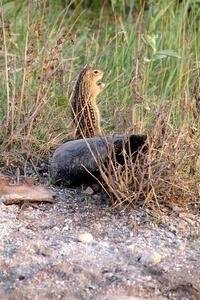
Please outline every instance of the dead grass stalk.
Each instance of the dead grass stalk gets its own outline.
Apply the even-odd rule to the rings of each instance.
[[[119,164],[113,155],[109,157],[108,168],[104,165],[99,166],[104,186],[109,194],[114,200],[114,206],[136,205],[147,206],[153,208],[159,208],[165,205],[172,207],[173,204],[180,206],[194,205],[199,205],[200,189],[200,169],[198,163],[200,152],[198,143],[189,127],[183,127],[178,130],[173,129],[168,122],[169,117],[167,112],[160,114],[155,123],[153,130],[149,133],[146,145],[136,154],[124,148],[122,152],[124,162],[123,165]]]

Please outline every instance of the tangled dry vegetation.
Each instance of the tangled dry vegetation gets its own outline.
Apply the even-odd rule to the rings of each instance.
[[[169,125],[169,114],[163,109],[156,116],[153,129],[149,132],[147,142],[136,156],[132,159],[135,154],[131,154],[124,149],[122,154],[124,162],[123,166],[116,162],[114,152],[110,157],[108,165],[100,165],[101,178],[103,179],[102,184],[107,192],[113,200],[113,205],[125,207],[130,204],[150,207],[154,209],[161,209],[167,205],[170,209],[174,207],[182,206],[198,209],[200,208],[200,149],[198,139],[198,133],[196,133],[189,127],[187,122],[180,128],[176,130]]]
[[[68,104],[66,97],[54,99],[55,87],[55,80],[57,89],[62,88],[66,85],[65,81],[67,72],[65,67],[70,65],[68,61],[62,58],[62,46],[67,41],[73,43],[73,39],[69,32],[65,30],[59,34],[59,38],[53,39],[53,43],[43,42],[47,36],[41,35],[39,22],[28,26],[25,41],[24,55],[20,56],[18,52],[17,54],[8,52],[7,43],[15,43],[14,36],[9,34],[9,23],[6,27],[2,9],[1,16],[2,23],[0,38],[3,46],[2,51],[3,57],[2,70],[2,79],[6,88],[6,103],[2,103],[2,112],[4,116],[2,120],[0,136],[1,146],[1,167],[18,164],[23,165],[30,159],[34,161],[40,160],[48,156],[51,150],[55,148],[63,139],[67,139],[66,131],[67,125],[70,126],[70,122],[66,122],[66,129],[61,128],[64,123],[63,119],[67,119],[66,112],[62,112],[63,102],[67,108]],[[39,43],[45,44],[39,49]],[[48,35],[47,31],[44,35]]]

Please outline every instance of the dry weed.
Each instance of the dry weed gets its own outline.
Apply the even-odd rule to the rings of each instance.
[[[159,115],[153,129],[148,136],[146,144],[137,155],[132,154],[124,149],[122,153],[124,161],[123,165],[119,164],[114,158],[114,156],[110,157],[108,166],[100,166],[101,177],[103,178],[103,184],[108,194],[112,197],[114,206],[134,204],[145,205],[154,208],[160,207],[164,204],[170,206],[174,204],[183,206],[191,204],[199,206],[200,190],[200,168],[198,164],[198,159],[200,155],[199,145],[190,129],[184,126],[180,129],[176,131],[168,124],[168,115],[165,113]]]
[[[18,164],[19,161],[26,161],[30,156],[34,159],[45,157],[49,154],[49,150],[56,147],[59,142],[67,138],[65,132],[61,133],[52,131],[52,122],[54,129],[64,123],[62,120],[65,116],[64,112],[61,113],[62,107],[58,106],[56,97],[53,98],[55,86],[53,86],[55,79],[58,81],[57,86],[63,86],[63,82],[66,74],[66,67],[67,61],[63,59],[63,44],[70,40],[70,35],[67,30],[61,32],[53,44],[44,41],[48,32],[41,34],[40,25],[39,23],[30,24],[30,18],[28,13],[27,20],[27,32],[25,37],[24,52],[22,55],[8,52],[7,43],[11,42],[12,36],[10,37],[6,31],[7,27],[4,25],[5,21],[2,12],[1,16],[3,49],[2,54],[3,59],[2,68],[0,72],[5,73],[6,99],[6,104],[4,110],[4,117],[2,120],[0,135],[1,153],[1,163],[5,165],[9,165],[13,163]],[[3,99],[1,105],[3,108]],[[67,105],[67,98],[66,103],[65,108]]]

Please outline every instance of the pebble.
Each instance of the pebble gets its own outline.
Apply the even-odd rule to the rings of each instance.
[[[94,194],[94,190],[89,186],[84,190],[85,194],[90,195],[90,196]]]
[[[93,243],[94,242],[94,238],[93,238],[92,234],[88,233],[82,233],[84,234],[80,234],[78,237],[78,240],[83,243]]]
[[[185,229],[185,232],[188,227],[188,225],[187,221],[183,220],[180,220],[177,227],[179,227],[177,228],[184,231]]]
[[[69,225],[66,224],[62,229],[62,231],[68,231],[69,229]]]
[[[144,264],[150,264],[154,265],[160,263],[162,257],[161,256],[158,252],[154,251],[148,253],[146,253],[139,257],[138,261]]]
[[[176,246],[178,251],[183,252],[184,252],[186,246],[186,242],[182,241],[176,241]]]
[[[52,253],[51,249],[48,248],[48,247],[37,245],[35,245],[34,249],[36,254],[39,255],[46,257],[48,257],[52,255]]]
[[[94,194],[92,197],[95,201],[100,202],[101,200],[101,196],[98,194]]]
[[[58,232],[60,231],[60,228],[56,226],[54,226],[53,229]]]

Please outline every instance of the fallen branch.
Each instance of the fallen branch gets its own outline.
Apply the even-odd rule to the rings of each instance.
[[[54,193],[46,188],[42,185],[35,186],[33,183],[32,178],[27,179],[22,183],[15,185],[17,184],[11,184],[11,178],[9,177],[1,177],[0,180],[0,196],[1,200],[5,205],[18,204],[28,202],[45,202],[54,203],[55,201],[55,193]]]

